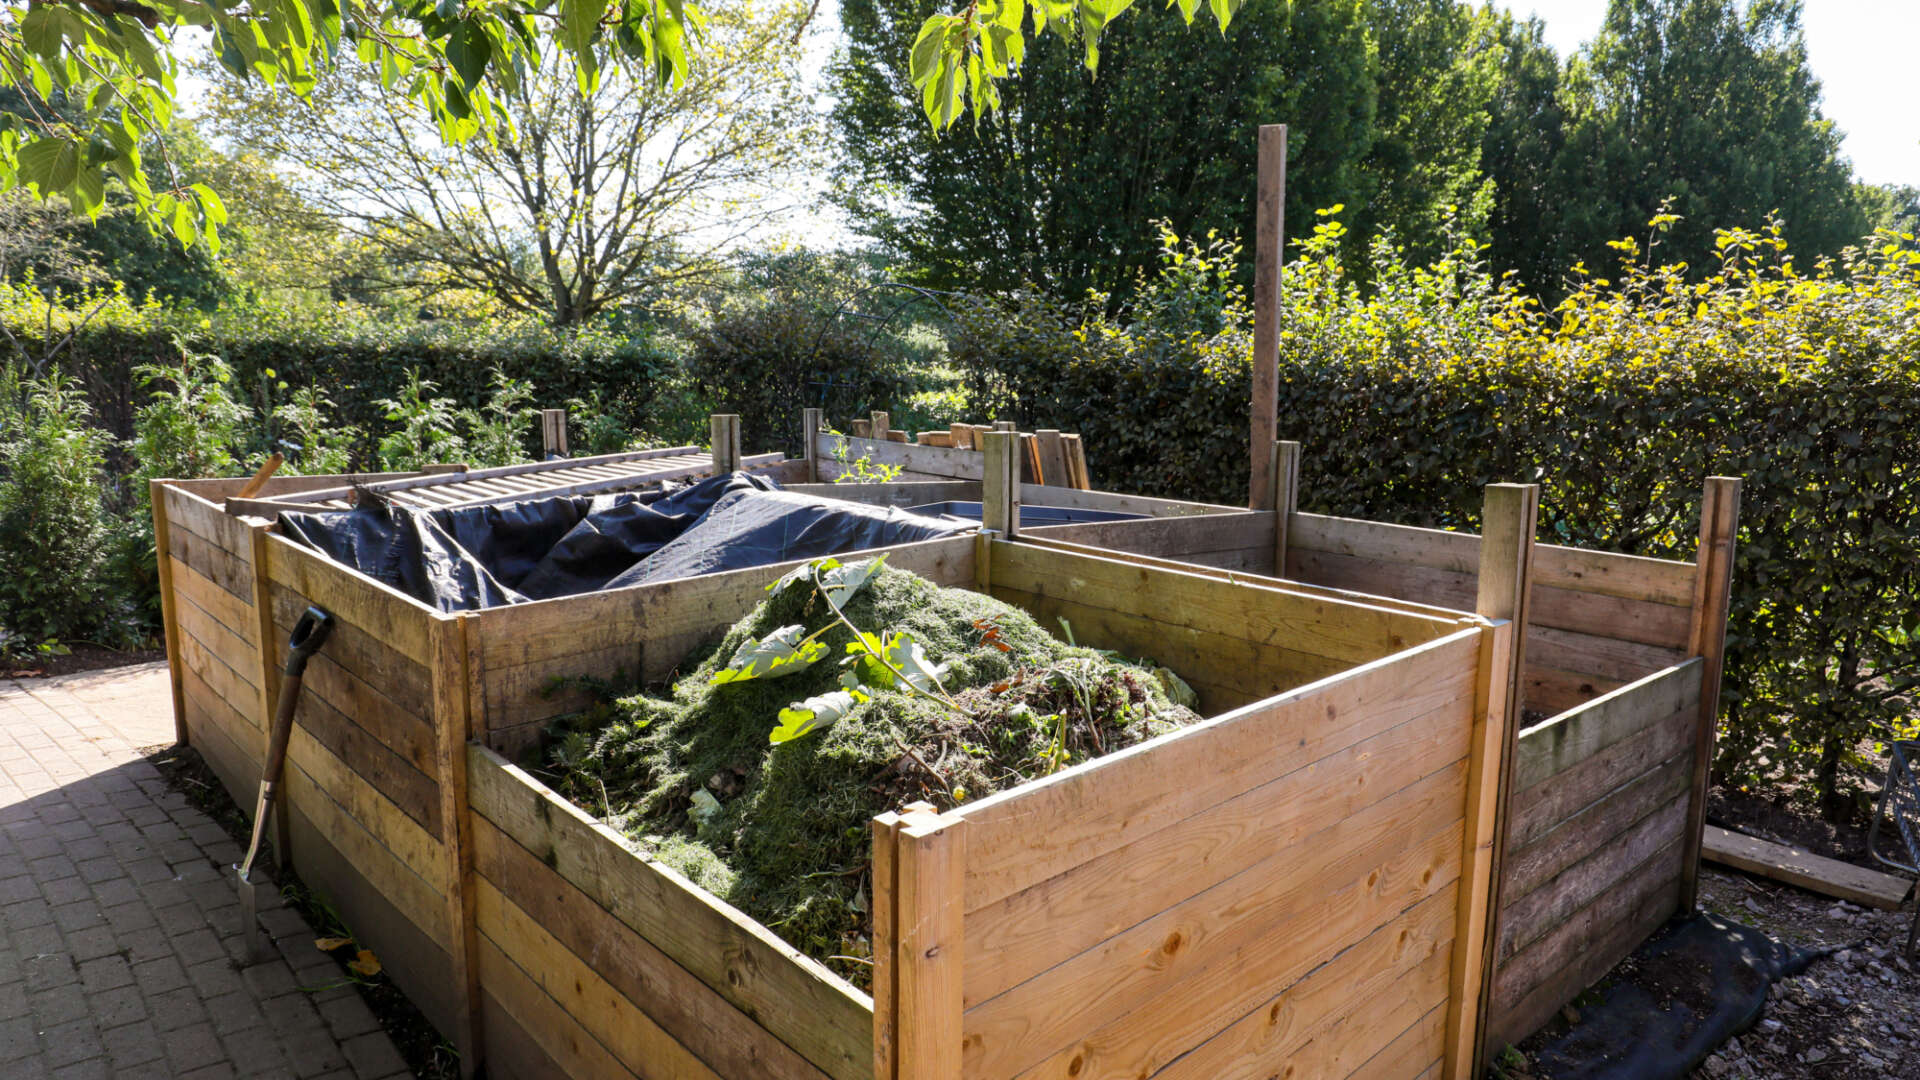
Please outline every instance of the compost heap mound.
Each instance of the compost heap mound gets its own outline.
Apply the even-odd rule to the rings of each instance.
[[[712,653],[660,695],[642,694],[612,700],[556,724],[548,753],[558,788],[588,812],[604,818],[665,863],[781,934],[787,941],[863,987],[870,980],[870,818],[921,799],[942,810],[1197,721],[1190,690],[1172,674],[1058,640],[1021,610],[978,593],[939,587],[916,575],[883,567],[842,607],[851,622],[867,633],[906,632],[944,669],[940,681],[970,717],[915,692],[878,689],[830,726],[774,746],[768,739],[783,706],[837,689],[851,635],[811,583],[780,590],[733,627]],[[811,632],[825,627],[830,658],[785,677],[711,684],[743,643],[797,622]]]

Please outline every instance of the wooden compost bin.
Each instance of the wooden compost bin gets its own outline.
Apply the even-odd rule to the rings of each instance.
[[[442,614],[279,536],[263,521],[218,523],[217,488],[161,484],[160,529],[223,531],[232,565],[231,641],[206,643],[233,678],[180,680],[194,690],[179,712],[187,740],[229,760],[220,772],[244,806],[289,622],[309,603],[328,608],[341,625],[308,670],[286,784],[292,859],[465,1056],[499,1076],[962,1078],[1267,1075],[1288,1061],[1300,1076],[1466,1076],[1479,1006],[1499,763],[1513,711],[1514,622],[1389,602],[1381,604],[979,535],[890,548],[889,563],[945,584],[986,590],[1046,620],[1066,614],[1083,642],[1185,662],[1207,722],[941,814],[919,805],[876,819],[873,892],[877,964],[871,998],[660,864],[508,762],[565,703],[539,696],[554,675],[664,674],[751,609],[792,563],[469,613]],[[193,600],[174,582],[166,598],[176,674],[193,672],[175,627]],[[1517,563],[1487,579],[1481,607],[1512,605],[1521,579]]]
[[[1527,722],[1510,747],[1496,856],[1498,908],[1489,956],[1483,1054],[1526,1037],[1672,916],[1693,910],[1723,651],[1739,490],[1738,479],[1712,478],[1705,485],[1698,562],[1659,560],[1536,543],[1526,531],[1520,702]],[[1295,510],[1299,444],[1281,443],[1274,451],[1276,491],[1264,510],[1021,486],[1024,501],[1149,514],[1148,520],[1048,526],[1018,531],[1020,540],[1069,551],[1103,551],[1144,564],[1190,567],[1249,581],[1442,608],[1474,608],[1483,543],[1478,535],[1308,514]]]

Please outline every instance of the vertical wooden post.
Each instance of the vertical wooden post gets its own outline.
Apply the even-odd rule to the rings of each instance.
[[[1017,432],[1017,425],[1012,420],[998,420],[993,422],[991,430],[998,432]]]
[[[165,480],[151,480],[149,484],[150,507],[153,519],[159,586],[162,604],[163,638],[167,655],[176,742],[182,746],[189,745],[189,730],[186,720],[175,593],[173,589],[169,529],[165,506]]]
[[[480,1076],[483,1052],[472,841],[471,806],[468,793],[467,744],[471,737],[472,722],[468,692],[468,625],[472,615],[437,616],[432,623],[432,722],[437,735],[435,761],[447,871],[442,887],[447,907],[449,934],[448,953],[455,990],[455,1030],[451,1035],[459,1053],[462,1078]]]
[[[1696,904],[1706,802],[1715,745],[1742,480],[1735,477],[1709,477],[1704,488],[1690,643],[1692,653],[1704,657],[1700,705],[1694,742],[1694,759],[1682,869],[1680,911],[1691,912]]]
[[[1037,456],[1036,483],[1061,487],[1072,487],[1062,435],[1058,429],[1040,429],[1034,435]]]
[[[567,427],[567,414],[565,409],[545,409],[541,411],[542,424],[543,460],[549,460],[557,457],[562,458],[569,456],[569,449]]]
[[[1470,753],[1460,899],[1452,957],[1444,1074],[1447,1080],[1469,1080],[1480,1072],[1482,1035],[1491,985],[1506,812],[1518,729],[1525,632],[1539,494],[1538,485],[1497,484],[1486,487],[1476,612],[1488,625],[1481,652]]]
[[[963,423],[951,423],[949,429],[949,436],[955,449],[970,450],[974,449],[973,430],[972,425]]]
[[[1257,211],[1254,292],[1255,326],[1252,367],[1250,508],[1267,511],[1274,489],[1274,447],[1277,437],[1278,377],[1278,335],[1281,271],[1284,253],[1284,219],[1287,125],[1264,125],[1259,128],[1256,203]]]
[[[983,528],[999,533],[1005,539],[1012,539],[1019,531],[1020,487],[1020,464],[1017,447],[1018,434],[1002,431],[986,433],[983,440],[982,521]]]
[[[823,410],[815,408],[803,409],[802,435],[803,439],[803,458],[806,463],[804,473],[807,483],[820,483],[818,435],[822,427]]]
[[[1274,448],[1274,454],[1272,510],[1275,514],[1274,577],[1286,578],[1286,558],[1291,518],[1297,509],[1300,464],[1303,445],[1296,441],[1277,441]]]
[[[876,818],[875,900],[882,891],[881,863],[890,862],[891,917],[876,916],[875,1044],[876,1080],[959,1080],[962,1071],[965,821],[956,816],[938,814],[924,804],[916,804],[901,815]],[[880,854],[882,820],[891,817],[892,858]],[[883,921],[891,947],[887,955],[879,953]],[[892,970],[883,976],[879,970],[891,961]]]
[[[713,459],[713,472],[716,476],[728,474],[739,470],[741,460],[740,417],[733,414],[713,414],[710,418],[710,431]]]
[[[1087,466],[1083,440],[1079,433],[1062,435],[1063,446],[1070,478],[1065,486],[1083,490],[1093,490]]]
[[[877,441],[887,441],[890,428],[890,414],[885,411],[871,411],[870,416],[870,437]]]

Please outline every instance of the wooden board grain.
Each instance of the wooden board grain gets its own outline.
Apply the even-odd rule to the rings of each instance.
[[[362,628],[347,622],[337,621],[318,657],[341,668],[374,690],[400,711],[418,717],[427,716],[430,707],[431,681],[425,665],[394,650]],[[276,649],[283,648],[298,620],[310,604],[309,600],[282,586],[272,585],[271,590]]]
[[[1509,843],[1516,847],[1528,846],[1566,820],[1601,801],[1625,781],[1646,774],[1690,746],[1691,726],[1683,712],[1645,726],[1645,728],[1539,783],[1516,791],[1511,808]]]
[[[375,892],[393,906],[410,924],[442,950],[441,963],[445,962],[444,951],[449,935],[440,877],[425,877],[435,867],[410,865],[402,862],[372,831],[331,795],[297,762],[290,762],[284,773],[286,802],[314,825],[327,842]],[[325,884],[328,878],[316,878],[316,883]]]
[[[1645,772],[1629,777],[1616,788],[1523,844],[1512,845],[1503,876],[1503,902],[1509,903],[1533,891],[1669,803],[1687,789],[1691,774],[1691,755],[1689,747]],[[1544,786],[1558,786],[1554,780]]]
[[[1022,504],[1109,511],[1138,514],[1152,518],[1229,515],[1242,516],[1249,514],[1247,508],[1180,500],[1162,499],[1089,489],[1076,489],[1022,483],[1020,493]]]
[[[430,625],[439,615],[411,598],[278,535],[271,535],[268,540],[270,581],[326,608],[344,623],[355,626],[407,658],[424,664],[432,655]]]
[[[1044,526],[1028,530],[1033,536],[1146,555],[1189,559],[1198,554],[1246,549],[1263,549],[1271,553],[1276,515],[1270,512],[1237,513],[1137,519]]]
[[[1697,657],[1681,665],[1661,671],[1605,695],[1572,712],[1559,715],[1521,732],[1513,782],[1516,790],[1525,790],[1647,727],[1699,702],[1702,663]]]
[[[257,643],[256,617],[249,600],[244,600],[202,575],[176,557],[169,555],[166,560],[169,565],[173,589],[239,638],[248,649],[254,648]]]
[[[1796,886],[1823,895],[1887,911],[1898,911],[1915,886],[1907,879],[1832,860],[1802,849],[1708,825],[1705,829],[1704,857],[1709,861]]]
[[[442,814],[436,782],[324,699],[303,692],[296,707],[295,724],[347,765],[357,777],[372,786],[437,839],[441,834]]]
[[[170,526],[168,537],[170,555],[228,593],[242,605],[252,606],[253,578],[249,560],[236,555],[185,529]]]
[[[288,761],[296,766],[399,863],[439,890],[448,873],[445,847],[400,808],[305,731],[296,725],[289,739]]]
[[[179,637],[180,657],[184,670],[208,687],[218,697],[232,706],[250,727],[258,727],[258,690],[249,676],[237,670],[211,646],[199,640],[187,625],[183,625]],[[234,658],[243,665],[250,654]],[[241,739],[240,732],[234,731],[235,739]]]
[[[478,949],[479,974],[490,998],[535,1045],[543,1056],[570,1080],[664,1080],[664,1074],[642,1076],[622,1065],[617,1058],[546,992],[530,974],[506,955],[494,941],[483,936]]]
[[[625,840],[487,749],[469,745],[470,791],[474,810],[733,1005],[837,1080],[865,1080],[872,1076],[872,1001],[747,917],[637,851]]]
[[[1682,792],[1612,835],[1590,853],[1555,876],[1506,904],[1500,939],[1496,944],[1496,957],[1503,962],[1552,931],[1599,897],[1624,885],[1625,875],[1663,848],[1682,843],[1687,804]]]

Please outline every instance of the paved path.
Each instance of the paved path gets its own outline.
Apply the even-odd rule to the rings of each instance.
[[[231,867],[241,852],[220,826],[171,789],[138,749],[172,742],[174,731],[165,665],[150,665],[41,680],[0,680],[0,1076],[13,1080],[42,1078],[265,1077],[383,1078],[408,1075],[403,1060],[333,961],[312,946],[313,931],[267,887],[261,890],[262,919],[276,940],[274,955],[262,964],[239,968],[239,910]]]

